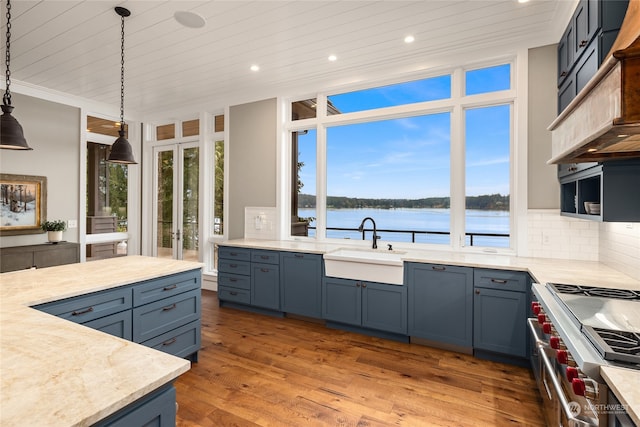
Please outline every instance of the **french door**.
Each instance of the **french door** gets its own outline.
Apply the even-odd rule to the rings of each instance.
[[[154,147],[154,206],[153,219],[155,226],[153,232],[154,256],[161,258],[183,259],[193,261],[199,261],[199,150],[197,142]]]

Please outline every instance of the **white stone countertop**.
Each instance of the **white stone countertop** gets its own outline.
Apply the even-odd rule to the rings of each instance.
[[[640,281],[630,277],[599,262],[556,259],[520,257],[489,253],[465,253],[440,250],[424,250],[408,249],[394,244],[394,250],[405,252],[402,256],[403,261],[442,264],[497,269],[527,271],[537,283],[563,283],[614,288],[640,290]],[[629,414],[636,424],[640,426],[640,370],[608,367],[601,367],[601,373],[618,398],[625,404]],[[344,244],[322,243],[303,241],[276,241],[252,239],[238,239],[226,241],[220,245],[230,246],[323,254],[343,247],[356,248],[365,250],[370,249],[371,241]],[[386,243],[378,242],[379,251],[386,251]]]
[[[88,426],[104,418],[174,379],[191,368],[189,361],[44,313],[30,307],[34,305],[112,288],[175,273],[201,268],[203,264],[198,263],[137,256],[128,256],[84,263],[0,274],[0,426]]]

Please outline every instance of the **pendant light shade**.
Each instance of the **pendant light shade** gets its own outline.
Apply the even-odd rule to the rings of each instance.
[[[115,11],[121,18],[121,85],[120,124],[119,136],[113,144],[110,151],[107,161],[112,163],[125,164],[137,164],[134,158],[131,145],[125,137],[124,108],[124,18],[130,16],[130,12],[128,9],[121,7],[115,7]]]
[[[11,114],[14,108],[11,104],[10,79],[10,47],[11,35],[10,31],[11,27],[11,5],[10,0],[7,0],[7,14],[6,49],[6,89],[3,98],[3,104],[1,107],[3,113],[0,117],[0,148],[4,149],[21,150],[33,150],[28,145],[24,136],[22,127],[16,119]]]

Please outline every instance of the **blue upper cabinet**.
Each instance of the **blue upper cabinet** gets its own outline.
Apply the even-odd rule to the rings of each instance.
[[[410,336],[460,347],[462,349],[471,349],[473,340],[472,332],[473,324],[473,269],[466,267],[448,266],[432,264],[407,263],[406,268],[409,304],[409,319],[408,330]]]
[[[280,298],[281,310],[285,312],[315,318],[322,318],[322,292],[321,279],[323,275],[322,266],[322,255],[314,254],[287,252],[280,252]]]

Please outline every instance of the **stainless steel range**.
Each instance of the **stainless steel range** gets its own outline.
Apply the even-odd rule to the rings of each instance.
[[[547,423],[554,426],[607,426],[612,414],[611,400],[605,383],[600,374],[600,366],[606,365],[640,369],[640,290],[626,290],[567,284],[549,283],[545,285],[533,284],[533,290],[536,301],[531,304],[535,317],[528,320],[532,335],[532,362],[544,404]],[[622,425],[616,417],[617,425]],[[624,420],[624,413],[619,418]]]

